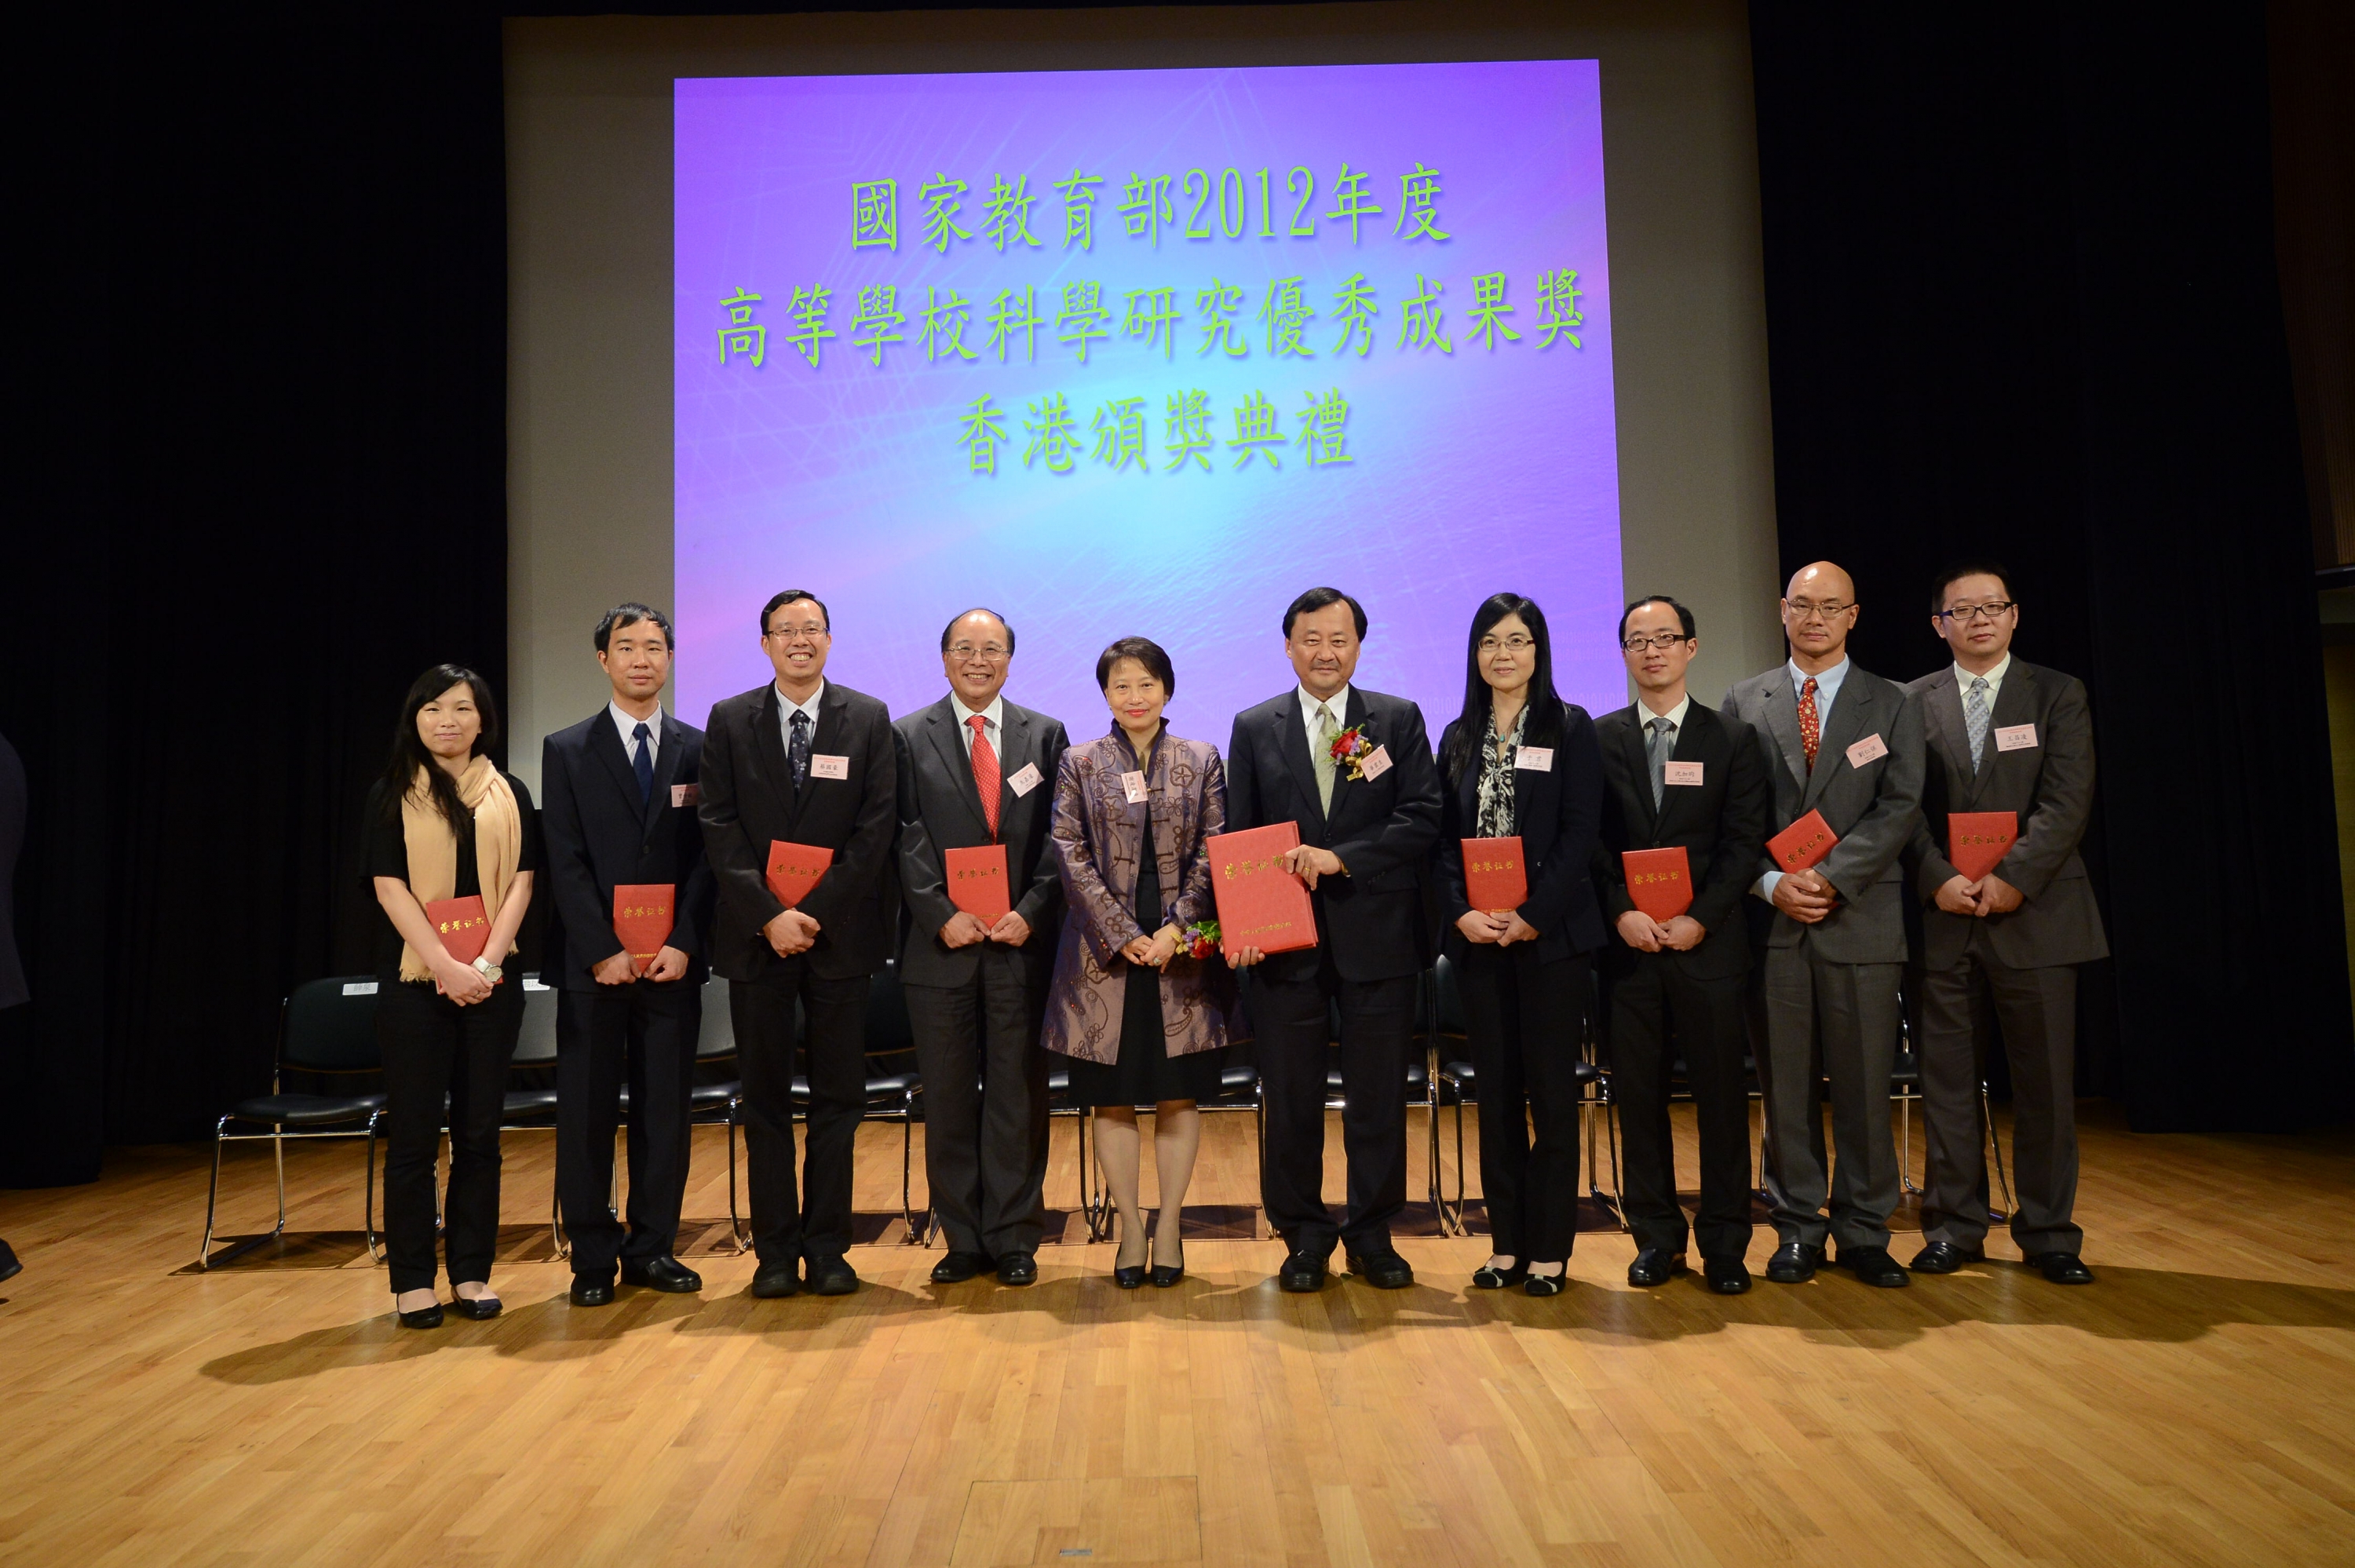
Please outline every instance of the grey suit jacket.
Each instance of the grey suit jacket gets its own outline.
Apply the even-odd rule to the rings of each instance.
[[[1941,969],[1958,962],[1974,925],[1985,924],[1997,959],[2013,969],[2076,964],[2108,956],[2101,917],[2078,849],[2092,809],[2095,768],[2090,713],[2083,686],[2076,678],[2014,658],[1998,694],[1981,762],[1973,768],[1960,689],[1952,664],[1907,686],[1923,710],[1929,759],[1923,813],[1904,858],[1923,905],[1925,961]],[[2009,810],[2018,816],[2018,837],[1995,872],[2025,895],[2019,910],[1978,920],[1936,908],[1936,891],[1957,874],[1945,853],[1948,813]],[[2009,751],[1998,750],[1993,731],[2033,724],[2036,745]]]
[[[902,904],[908,916],[901,936],[900,973],[902,983],[940,986],[968,985],[975,975],[983,945],[950,949],[938,935],[956,912],[946,885],[944,850],[991,844],[953,697],[944,696],[934,705],[895,721],[899,832],[896,855]],[[1055,780],[1069,739],[1060,720],[1006,702],[1000,740],[999,842],[1006,848],[1011,907],[1032,929],[1022,948],[1042,983],[1057,946],[1063,900],[1050,834]],[[1018,794],[1010,783],[1028,766],[1038,769],[1030,787]]]
[[[1820,737],[1816,767],[1808,770],[1799,732],[1796,696],[1784,665],[1734,685],[1721,706],[1721,716],[1746,723],[1758,734],[1774,789],[1768,838],[1815,810],[1840,840],[1817,871],[1838,892],[1838,902],[1824,920],[1809,927],[1774,909],[1766,940],[1772,948],[1807,944],[1827,960],[1848,963],[1902,963],[1908,957],[1901,856],[1917,825],[1925,762],[1920,705],[1902,688],[1851,663]],[[1859,766],[1850,762],[1848,750],[1877,735],[1886,751]],[[1757,875],[1776,869],[1769,856],[1760,855]]]

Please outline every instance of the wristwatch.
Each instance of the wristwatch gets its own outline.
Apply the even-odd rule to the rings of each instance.
[[[500,966],[493,963],[485,957],[478,957],[474,961],[473,967],[489,982],[495,985],[501,982],[504,974]]]

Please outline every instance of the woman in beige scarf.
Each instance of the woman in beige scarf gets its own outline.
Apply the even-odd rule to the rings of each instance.
[[[431,1329],[443,1320],[436,1292],[434,1174],[446,1096],[452,1157],[443,1213],[448,1271],[460,1314],[478,1320],[496,1316],[501,1305],[487,1285],[499,1211],[499,1130],[507,1074],[522,1019],[522,975],[505,971],[531,895],[538,853],[532,802],[522,783],[499,770],[486,752],[497,740],[497,715],[487,682],[464,667],[442,663],[420,675],[406,697],[388,768],[369,797],[368,868],[387,921],[378,939],[379,1027],[387,1097],[386,1238],[396,1310],[403,1326]],[[452,949],[466,950],[481,931],[480,957],[464,959]]]

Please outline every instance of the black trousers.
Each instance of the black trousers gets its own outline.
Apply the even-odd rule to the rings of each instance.
[[[499,1132],[508,1071],[519,1034],[524,992],[519,976],[500,983],[487,1001],[463,1008],[438,993],[431,982],[388,982],[381,989],[378,1021],[386,1094],[385,1234],[391,1288],[397,1293],[432,1287],[436,1279],[435,1172],[446,1094],[452,1160],[442,1213],[447,1270],[451,1282],[487,1281],[495,1255],[499,1213],[501,1150]]]
[[[1271,1225],[1293,1250],[1328,1255],[1337,1238],[1354,1254],[1377,1256],[1392,1251],[1390,1227],[1403,1208],[1406,1190],[1405,1073],[1413,1030],[1414,976],[1364,982],[1346,981],[1321,949],[1314,967],[1303,964],[1280,981],[1257,972],[1250,1001],[1267,1118],[1263,1202]],[[1347,1216],[1337,1227],[1324,1202],[1322,1184],[1329,1009],[1337,1003],[1339,1011],[1339,1065],[1344,1092],[1343,1132],[1347,1166]]]
[[[1703,980],[1690,978],[1667,955],[1637,952],[1629,969],[1612,983],[1610,1017],[1613,1087],[1624,1147],[1624,1201],[1627,1220],[1639,1247],[1686,1252],[1689,1226],[1678,1195],[1668,1108],[1674,1059],[1681,1054],[1696,1107],[1700,1149],[1700,1207],[1694,1229],[1703,1258],[1740,1261],[1752,1241],[1748,1099],[1743,1079],[1746,980],[1742,976]]]
[[[751,1224],[761,1265],[843,1256],[851,1242],[853,1163],[857,1132],[865,1109],[865,1025],[870,978],[825,979],[811,974],[802,956],[771,966],[771,980],[730,982],[730,1009],[742,1077]],[[801,1183],[796,1187],[792,1082],[795,1054],[794,1015],[796,998],[805,1012],[810,1097]]]
[[[1575,1074],[1582,1026],[1592,1001],[1591,962],[1583,954],[1547,962],[1531,943],[1499,948],[1488,943],[1466,946],[1457,972],[1475,1071],[1482,1186],[1495,1253],[1549,1264],[1570,1257],[1577,1225],[1579,1086]]]
[[[983,946],[974,981],[963,987],[903,986],[923,1087],[926,1174],[931,1200],[951,1249],[991,1255],[1036,1252],[1044,1231],[1043,1185],[1048,1153],[1048,1063],[1039,1041],[1040,988],[1034,984],[1035,968],[1021,951],[993,943]]]
[[[689,1161],[692,1073],[701,1019],[700,987],[683,980],[657,984],[641,980],[589,991],[563,990],[558,998],[558,1066],[557,1190],[575,1275],[610,1282],[620,1258],[644,1261],[675,1250]],[[619,1090],[626,1081],[629,1089],[627,1230],[610,1209]]]

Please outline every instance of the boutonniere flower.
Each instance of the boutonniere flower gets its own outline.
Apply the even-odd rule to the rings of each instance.
[[[1365,725],[1361,723],[1338,732],[1330,744],[1329,755],[1336,766],[1346,769],[1345,778],[1354,781],[1364,780],[1363,761],[1376,747],[1364,733]]]
[[[1180,930],[1179,937],[1179,950],[1182,955],[1197,960],[1206,959],[1219,951],[1221,937],[1220,924],[1215,918],[1194,921]]]

